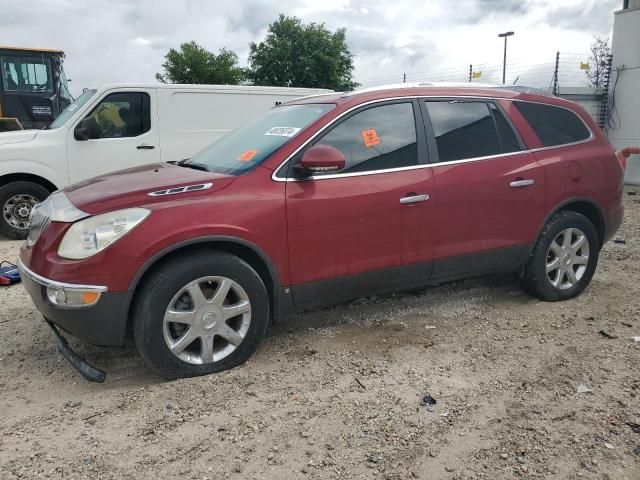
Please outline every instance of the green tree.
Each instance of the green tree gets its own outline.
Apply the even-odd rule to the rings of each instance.
[[[357,86],[352,77],[354,67],[352,57],[346,43],[346,29],[342,28],[333,33],[322,24],[311,23],[305,25],[297,17],[290,17],[280,14],[279,19],[270,25],[266,39],[258,44],[251,42],[249,60],[251,68],[250,77],[255,85],[318,88],[327,88],[340,91],[351,90]]]
[[[163,83],[194,84],[227,84],[234,85],[242,83],[247,79],[247,71],[238,65],[238,56],[232,51],[222,48],[217,55],[198,45],[194,40],[180,45],[179,50],[171,48],[165,56],[165,61],[162,65],[163,73],[156,73],[156,79]]]

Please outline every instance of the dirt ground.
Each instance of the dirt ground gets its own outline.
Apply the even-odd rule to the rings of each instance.
[[[105,385],[87,383],[58,355],[53,337],[20,285],[0,289],[0,478],[86,478],[281,479],[314,478],[447,479],[581,478],[640,479],[640,347],[631,337],[640,335],[640,190],[625,192],[626,219],[614,242],[605,245],[593,283],[581,297],[564,303],[543,303],[524,294],[513,277],[477,279],[416,291],[365,299],[292,317],[272,327],[257,354],[242,367],[213,376],[164,383],[145,367],[134,348],[103,349],[72,341],[78,352],[109,373]],[[0,259],[15,259],[20,243],[0,240]],[[432,408],[421,404],[426,393],[438,401]]]

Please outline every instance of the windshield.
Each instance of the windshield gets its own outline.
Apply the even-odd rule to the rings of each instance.
[[[89,101],[89,100],[96,92],[96,90],[85,90],[83,93],[64,109],[54,121],[49,125],[48,129],[55,129],[60,127],[66,123],[68,119],[76,113],[76,111]]]
[[[276,150],[288,142],[303,129],[336,106],[333,104],[306,104],[275,107],[247,124],[233,131],[183,163],[199,166],[213,172],[234,175],[238,175],[258,165]]]
[[[5,91],[36,92],[53,92],[51,69],[49,60],[44,58],[28,57],[2,57],[1,61],[3,74],[3,82]]]

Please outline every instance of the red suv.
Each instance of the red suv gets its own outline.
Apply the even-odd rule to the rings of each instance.
[[[94,344],[117,346],[132,334],[143,358],[165,377],[195,376],[224,370],[244,362],[256,349],[270,320],[295,310],[365,295],[492,273],[516,272],[526,290],[546,301],[566,300],[584,291],[594,274],[600,249],[622,223],[623,167],[606,137],[582,107],[559,98],[510,89],[422,86],[314,96],[278,106],[187,160],[139,167],[94,178],[57,192],[34,210],[29,236],[18,261],[26,287],[38,309],[51,324]]]

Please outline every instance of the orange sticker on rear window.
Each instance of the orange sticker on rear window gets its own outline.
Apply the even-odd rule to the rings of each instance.
[[[238,159],[239,161],[243,161],[244,162],[249,161],[259,152],[256,150],[246,150]]]
[[[366,147],[372,147],[380,144],[380,140],[377,133],[375,129],[369,129],[361,132],[364,143]]]

